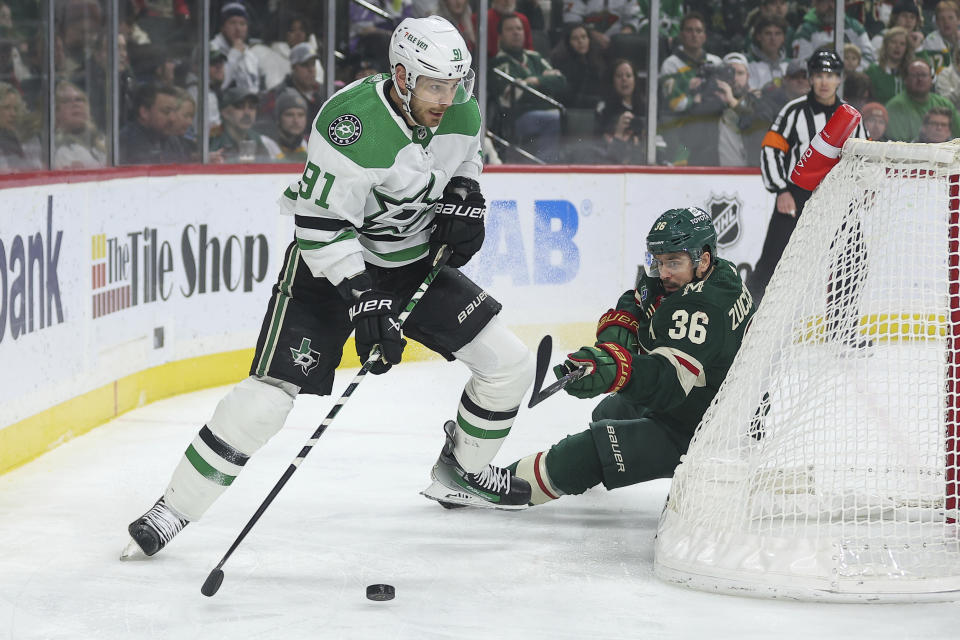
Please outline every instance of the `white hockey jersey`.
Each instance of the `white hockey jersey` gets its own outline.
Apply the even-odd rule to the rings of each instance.
[[[482,170],[479,106],[475,98],[448,108],[438,127],[410,127],[389,102],[384,88],[390,76],[384,73],[353,82],[326,101],[314,122],[307,150],[308,158],[302,176],[285,191],[279,202],[286,212],[295,214],[295,237],[304,260],[315,277],[324,277],[335,284],[364,270],[364,261],[387,268],[407,265],[427,255],[434,215],[432,209],[451,177],[461,176],[477,180]]]

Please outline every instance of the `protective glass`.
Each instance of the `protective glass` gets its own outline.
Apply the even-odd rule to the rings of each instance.
[[[691,259],[687,254],[675,255],[664,260],[659,259],[653,254],[646,252],[644,265],[645,271],[649,277],[656,278],[660,278],[663,270],[671,273],[675,273],[689,268],[691,264]]]
[[[470,69],[465,77],[458,79],[441,79],[424,76],[419,76],[412,94],[422,101],[437,104],[461,104],[466,102],[471,98],[474,86],[475,78],[474,70]]]

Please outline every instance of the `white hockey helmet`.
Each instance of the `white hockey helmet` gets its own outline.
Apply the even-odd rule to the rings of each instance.
[[[395,77],[397,64],[403,64],[405,71],[405,81],[408,91],[400,94],[405,110],[410,114],[410,98],[417,86],[417,81],[421,76],[438,79],[459,79],[450,96],[436,96],[422,89],[416,92],[418,98],[431,102],[451,100],[454,105],[466,102],[471,98],[475,78],[471,65],[472,57],[462,36],[455,26],[441,16],[430,16],[423,18],[406,18],[397,27],[392,35],[389,50],[390,71]]]

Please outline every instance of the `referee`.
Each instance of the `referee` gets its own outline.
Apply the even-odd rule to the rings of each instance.
[[[756,304],[759,304],[775,268],[796,226],[798,218],[812,193],[792,183],[789,178],[795,164],[810,141],[823,127],[843,101],[836,94],[842,82],[844,65],[842,60],[833,50],[819,49],[806,61],[811,90],[807,95],[789,102],[782,108],[761,144],[761,171],[766,190],[777,194],[775,208],[769,224],[761,255],[754,271],[749,277],[747,284]],[[866,138],[862,122],[850,137]]]

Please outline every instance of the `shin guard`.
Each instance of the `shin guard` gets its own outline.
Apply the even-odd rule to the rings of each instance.
[[[252,376],[239,383],[221,400],[208,424],[203,427],[184,453],[164,494],[165,501],[173,511],[192,521],[200,518],[235,479],[250,456],[282,427],[294,403],[289,391]]]

